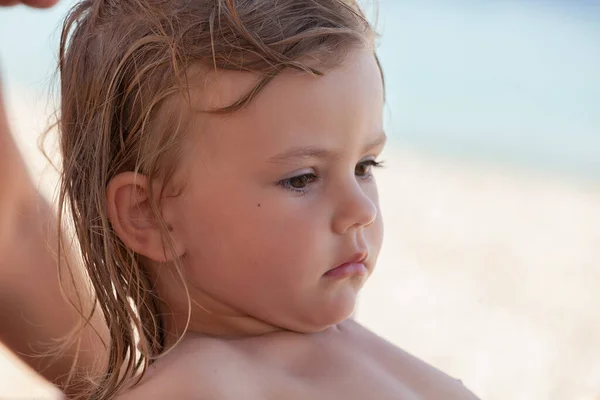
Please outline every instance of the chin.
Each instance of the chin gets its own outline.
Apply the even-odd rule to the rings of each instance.
[[[344,321],[349,318],[351,318],[355,310],[356,306],[356,293],[350,298],[344,299],[344,301],[340,301],[335,310],[335,313],[332,313],[329,326],[338,324]]]
[[[351,293],[344,293],[344,295],[338,295],[337,298],[329,300],[329,304],[318,307],[318,312],[313,312],[310,314],[308,323],[303,325],[301,329],[292,329],[302,333],[315,333],[323,331],[352,317],[356,304],[356,292]]]

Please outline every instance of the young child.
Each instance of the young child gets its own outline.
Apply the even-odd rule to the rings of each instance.
[[[373,172],[385,142],[382,123],[384,95],[382,74],[373,49],[375,33],[353,0],[84,0],[72,10],[63,27],[60,55],[61,95],[60,145],[64,161],[60,197],[62,224],[72,217],[84,263],[111,333],[109,369],[93,394],[82,394],[83,398],[165,399],[474,399],[460,383],[389,344],[350,319],[358,293],[375,266],[382,239],[382,222]]]

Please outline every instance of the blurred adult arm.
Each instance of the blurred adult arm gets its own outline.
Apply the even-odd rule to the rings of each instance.
[[[72,267],[74,280],[64,267],[62,290],[57,267],[58,232],[56,214],[52,208],[37,190],[28,174],[25,163],[10,133],[6,112],[0,90],[0,341],[46,379],[62,387],[66,377],[75,361],[79,371],[89,371],[92,375],[104,366],[106,352],[102,339],[107,336],[101,313],[96,313],[91,321],[81,331],[80,341],[73,341],[62,354],[55,352],[61,340],[80,326],[93,307],[92,300],[81,270]],[[57,0],[28,0],[22,2],[30,6],[41,7],[51,6]],[[74,261],[73,252],[68,249],[61,262]],[[20,2],[13,0],[0,0],[0,6],[14,5]]]

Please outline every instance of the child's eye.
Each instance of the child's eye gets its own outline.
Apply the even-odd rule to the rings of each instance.
[[[310,184],[318,180],[318,178],[315,174],[311,173],[307,173],[279,181],[277,184],[288,190],[299,193],[305,193],[309,185]]]
[[[371,177],[372,173],[372,168],[377,168],[382,167],[383,162],[379,162],[374,160],[366,160],[356,165],[355,170],[355,175],[360,178],[367,178]]]

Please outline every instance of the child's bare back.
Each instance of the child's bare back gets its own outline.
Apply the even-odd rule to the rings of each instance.
[[[131,391],[122,395],[118,399],[161,399],[169,397],[181,399],[258,400],[295,400],[330,399],[363,400],[368,399],[393,400],[473,400],[477,398],[458,381],[448,376],[382,339],[352,320],[348,320],[323,332],[312,334],[301,334],[289,332],[277,332],[253,338],[225,340],[196,336],[188,337],[169,354],[152,366],[141,384]]]

